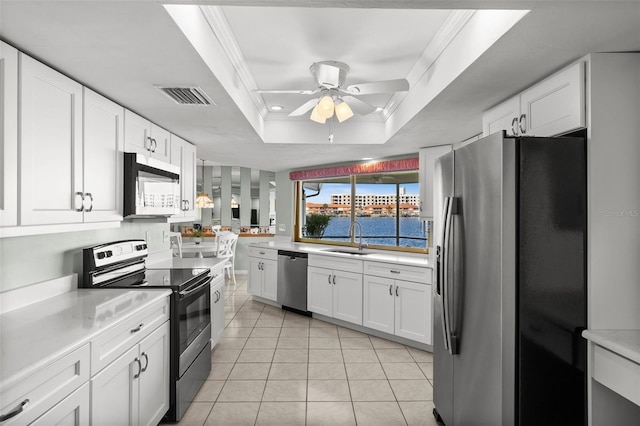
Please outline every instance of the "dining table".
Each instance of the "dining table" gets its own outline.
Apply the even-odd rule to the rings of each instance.
[[[214,242],[202,242],[198,243],[192,242],[184,242],[181,249],[183,254],[188,253],[192,254],[195,253],[200,258],[206,257],[204,255],[216,256],[218,245]]]

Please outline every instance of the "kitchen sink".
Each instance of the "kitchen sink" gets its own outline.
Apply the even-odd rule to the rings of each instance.
[[[341,249],[329,249],[325,250],[322,250],[328,252],[345,254],[356,255],[362,256],[371,254],[371,253],[364,251],[353,250]]]

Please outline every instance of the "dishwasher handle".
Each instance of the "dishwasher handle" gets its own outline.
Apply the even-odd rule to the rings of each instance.
[[[308,253],[283,250],[278,250],[278,256],[287,256],[291,259],[300,258],[308,258]]]

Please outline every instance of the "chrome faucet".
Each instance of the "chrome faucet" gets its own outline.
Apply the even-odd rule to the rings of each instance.
[[[358,248],[361,252],[367,245],[368,244],[363,244],[362,239],[362,226],[360,222],[354,220],[351,224],[349,230],[349,236],[353,236],[355,240],[355,232],[356,224],[359,228],[359,244]]]

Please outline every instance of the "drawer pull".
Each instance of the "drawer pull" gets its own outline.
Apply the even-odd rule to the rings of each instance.
[[[16,408],[7,414],[0,414],[0,422],[2,422],[10,419],[20,414],[29,403],[31,401],[28,399],[26,399],[20,403]]]
[[[261,251],[258,253],[261,255],[265,255],[265,252]]]
[[[390,270],[391,273],[395,274],[399,274],[402,272],[398,270]]]
[[[135,328],[130,330],[131,333],[135,333],[140,331],[143,328],[144,324],[142,323],[137,327]]]

